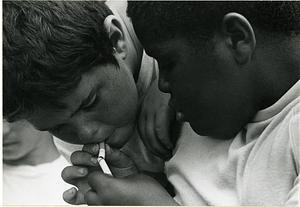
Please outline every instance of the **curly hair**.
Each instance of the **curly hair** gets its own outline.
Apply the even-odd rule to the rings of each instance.
[[[220,25],[225,14],[232,12],[236,12],[242,14],[249,20],[251,24],[263,31],[286,35],[299,34],[300,30],[300,2],[294,1],[128,1],[127,13],[133,23],[134,28],[140,39],[160,41],[170,39],[176,35],[194,39],[202,35],[206,37],[211,37]]]
[[[75,89],[81,79],[81,75],[97,64],[112,64],[117,65],[117,62],[113,55],[113,48],[103,25],[103,21],[108,15],[112,14],[111,10],[106,6],[104,2],[96,1],[3,1],[3,109],[4,117],[9,120],[24,118],[32,113],[39,107],[43,106],[55,108],[63,108],[64,106],[59,100]]]

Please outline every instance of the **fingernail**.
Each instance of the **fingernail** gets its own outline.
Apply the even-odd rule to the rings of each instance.
[[[67,193],[70,194],[75,194],[75,188],[73,186],[71,189],[67,190]]]
[[[96,165],[97,163],[98,165],[98,160],[94,157],[92,157],[91,160],[92,163]]]
[[[87,174],[87,169],[83,168],[81,168],[78,170],[81,175],[83,175]]]

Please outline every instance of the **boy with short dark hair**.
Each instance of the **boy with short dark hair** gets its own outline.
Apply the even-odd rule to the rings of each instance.
[[[177,1],[161,2],[157,1],[143,2],[130,2],[128,6],[128,14],[131,18],[136,32],[147,53],[158,60],[160,75],[159,86],[162,91],[171,93],[171,105],[182,114],[196,132],[207,137],[182,137],[177,146],[175,155],[167,166],[168,179],[174,184],[176,196],[174,201],[158,184],[140,175],[124,179],[111,178],[98,173],[92,173],[89,180],[94,190],[86,195],[90,203],[107,204],[125,203],[131,205],[174,205],[178,204],[189,205],[299,205],[299,187],[300,89],[300,3],[295,1],[283,2],[219,2]]]
[[[41,131],[48,131],[65,141],[76,144],[97,144],[104,141],[110,148],[121,150],[119,154],[124,154],[133,160],[138,169],[153,172],[159,172],[163,170],[163,163],[161,159],[152,155],[141,142],[136,126],[138,118],[142,116],[144,108],[143,102],[150,92],[155,92],[155,102],[150,106],[151,110],[143,124],[141,134],[154,137],[168,135],[168,127],[160,131],[156,131],[156,125],[160,126],[168,122],[168,117],[155,108],[167,105],[168,97],[155,91],[157,78],[155,60],[142,53],[143,49],[136,37],[130,22],[120,10],[120,6],[126,8],[126,2],[118,2],[114,15],[107,5],[113,7],[114,1],[109,2],[93,1],[3,1],[3,42],[4,56],[3,60],[4,104],[4,116],[10,121],[26,119]],[[80,176],[87,170],[82,166],[73,166],[64,170],[68,182],[76,185],[77,178],[67,176],[76,171]],[[118,162],[119,167],[127,170],[126,175],[131,174],[124,163]],[[66,200],[70,203],[77,204],[85,201],[79,199],[77,203],[73,203],[74,200]],[[171,151],[165,147],[160,150],[165,153]]]

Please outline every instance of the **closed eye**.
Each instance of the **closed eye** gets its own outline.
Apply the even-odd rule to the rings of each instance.
[[[97,94],[95,93],[93,93],[93,95],[83,102],[81,109],[84,110],[86,110],[93,107],[97,101],[96,102],[97,98]]]

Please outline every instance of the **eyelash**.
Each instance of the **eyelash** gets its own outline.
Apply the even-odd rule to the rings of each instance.
[[[82,110],[88,111],[88,110],[93,108],[98,102],[98,96],[96,95],[94,95],[92,99],[87,103],[88,104],[84,106],[83,105]]]

